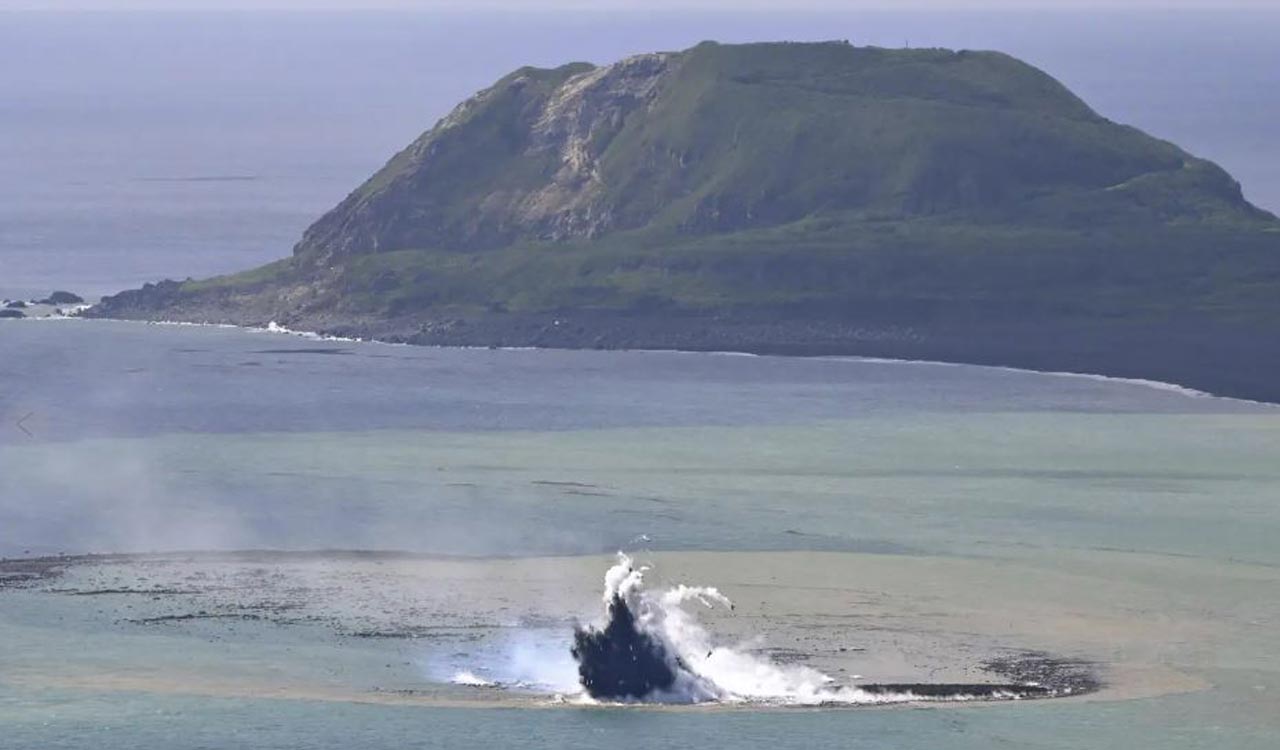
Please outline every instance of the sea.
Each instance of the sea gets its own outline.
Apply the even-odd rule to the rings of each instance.
[[[118,569],[81,597],[57,579],[31,591],[0,591],[0,748],[437,747],[650,747],[655,743],[747,747],[1038,747],[1273,748],[1280,728],[1280,407],[1212,397],[1165,384],[967,366],[838,358],[784,358],[705,353],[457,349],[324,340],[276,331],[109,321],[5,320],[0,338],[0,557],[205,550],[369,550],[410,552],[458,561],[597,558],[641,546],[644,560],[667,553],[714,552],[697,583],[732,587],[739,571],[779,553],[820,553],[848,560],[835,584],[863,590],[866,603],[790,628],[823,627],[831,616],[855,618],[879,644],[925,636],[939,661],[951,638],[1020,637],[1019,645],[1084,644],[1082,657],[1179,675],[1149,678],[1153,689],[1089,699],[917,708],[653,709],[571,705],[390,705],[372,698],[394,668],[399,689],[415,695],[440,679],[407,666],[441,621],[469,623],[490,583],[418,580],[386,606],[420,597],[425,640],[337,641],[310,625],[256,624],[254,613],[204,627],[146,626],[142,611],[167,616],[187,585],[223,589],[223,576],[201,569],[169,584],[162,570],[143,564],[122,583]],[[313,611],[369,607],[376,580],[367,571],[339,590],[253,563],[239,573],[302,596]],[[911,594],[890,618],[860,620],[886,584]],[[969,634],[950,632],[954,609],[981,626]],[[477,646],[465,630],[456,647],[464,666]],[[801,585],[773,606],[822,592]],[[589,606],[599,595],[586,591],[568,604]]]
[[[462,100],[523,65],[553,66],[579,60],[606,64],[629,54],[686,48],[700,41],[845,40],[861,45],[996,49],[1018,56],[1059,78],[1103,115],[1144,130],[1221,164],[1242,183],[1246,195],[1261,207],[1280,212],[1280,149],[1274,131],[1280,116],[1280,9],[1101,11],[1092,5],[1085,11],[727,11],[419,12],[0,12],[0,297],[26,297],[64,286],[89,298],[165,278],[201,277],[243,269],[286,256],[304,228]]]
[[[571,704],[467,705],[334,699],[325,689],[367,688],[387,651],[249,622],[188,631],[141,629],[104,597],[0,589],[0,748],[854,747],[1274,749],[1280,729],[1280,407],[1204,395],[1174,385],[935,363],[703,353],[510,350],[411,347],[236,328],[66,319],[0,321],[0,557],[218,550],[381,550],[468,561],[601,556],[642,543],[647,553],[759,556],[806,552],[866,561],[869,587],[895,569],[920,571],[911,623],[944,622],[938,608],[971,598],[970,621],[1020,632],[1042,615],[1019,606],[1019,596],[1052,608],[1053,641],[1115,645],[1103,657],[1151,664],[1186,677],[1118,698],[882,708],[666,709]],[[1266,11],[1106,13],[581,13],[568,14],[2,13],[0,21],[0,296],[29,297],[64,288],[92,297],[163,277],[203,277],[282,257],[310,221],[458,101],[514,67],[684,47],[699,40],[848,38],[858,44],[1000,48],[1047,68],[1101,111],[1223,163],[1259,205],[1280,209],[1278,14]],[[235,690],[237,674],[271,674],[295,689],[266,697]],[[735,575],[710,565],[708,585]],[[467,590],[449,594],[465,610]]]

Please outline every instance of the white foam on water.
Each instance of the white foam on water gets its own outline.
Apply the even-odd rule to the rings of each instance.
[[[851,355],[812,356],[816,360],[874,364],[917,365],[940,367],[969,367],[1023,374],[1033,374],[1091,380],[1097,382],[1136,386],[1163,391],[1191,398],[1207,398],[1229,400],[1264,406],[1272,404],[1251,399],[1218,395],[1173,383],[1148,379],[1113,376],[1082,372],[1038,370],[1008,366],[975,364],[934,360],[890,358]],[[152,324],[163,325],[230,328],[295,336],[311,340],[356,343],[378,343],[395,346],[409,346],[409,344],[354,337],[342,337],[292,329],[271,320],[265,327],[240,326],[227,324],[174,321],[147,321]],[[756,358],[781,355],[766,355],[737,351],[695,351],[668,349],[625,349],[620,351],[637,353]],[[546,347],[526,346],[489,347],[485,346],[434,346],[428,348],[451,349],[497,350],[512,352],[539,351]],[[55,319],[82,318],[77,314],[70,316],[39,317],[26,319]],[[88,304],[77,306],[77,312],[82,312],[94,306]]]
[[[497,683],[483,678],[468,670],[460,670],[454,674],[450,681],[454,684],[475,687],[495,687]]]
[[[314,332],[294,330],[281,325],[274,321],[270,321],[264,328],[250,328],[249,330],[294,336],[315,341],[361,343],[364,339],[326,335]]]
[[[158,320],[156,321],[144,321],[145,324],[150,325],[178,327],[189,327],[250,330],[243,327],[230,324],[203,322]]]
[[[1103,383],[1141,387],[1197,399],[1214,399],[1239,402],[1258,406],[1273,407],[1273,403],[1240,397],[1220,395],[1169,382],[1140,378],[1113,376],[1083,372],[1038,370],[1008,366],[975,364],[934,360],[909,359],[846,355],[832,355],[807,358],[824,361],[895,365],[916,365],[936,367],[975,368],[1013,373],[1088,380]],[[343,337],[292,329],[271,320],[265,327],[241,326],[232,324],[162,320],[144,322],[151,325],[221,328],[287,335],[317,341],[374,344],[405,347],[413,344],[355,337]],[[786,355],[765,355],[735,351],[697,351],[666,349],[622,349],[613,351],[643,354],[650,354],[760,358]],[[508,352],[540,351],[548,348],[532,346],[477,346],[433,345],[423,347],[431,349],[494,350]],[[31,316],[20,320],[93,320],[79,315],[94,305],[77,305],[75,314]]]
[[[980,365],[946,361],[850,356],[829,356],[818,358],[827,361],[838,361],[874,364],[905,365],[921,365],[937,367],[968,367],[1022,374],[1033,374],[1057,377],[1083,379],[1098,382],[1138,386],[1174,393],[1193,398],[1220,398],[1258,403],[1247,399],[1220,396],[1173,383],[1148,379],[1111,376],[1098,374],[1067,371],[1050,371],[995,365]]]

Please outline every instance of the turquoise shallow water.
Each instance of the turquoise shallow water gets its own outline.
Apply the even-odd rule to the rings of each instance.
[[[968,367],[666,353],[451,350],[315,341],[259,332],[98,322],[28,321],[0,328],[0,373],[11,386],[0,399],[0,553],[352,547],[472,555],[574,554],[612,551],[638,534],[649,534],[657,549],[821,549],[972,552],[980,546],[1114,548],[1280,562],[1271,536],[1280,532],[1274,493],[1279,472],[1276,408],[1121,383]]]
[[[1129,700],[883,710],[673,711],[560,707],[517,709],[365,705],[329,700],[198,697],[89,685],[36,684],[23,676],[96,664],[116,672],[189,662],[211,677],[237,668],[323,682],[335,663],[358,685],[398,648],[270,628],[162,636],[121,629],[102,601],[0,591],[0,747],[455,747],[464,742],[495,747],[649,747],[661,743],[743,746],[1270,748],[1280,736],[1280,641],[1280,413],[1277,409],[1130,384],[968,367],[657,353],[438,350],[310,340],[246,331],[108,323],[31,321],[0,326],[0,369],[8,387],[0,402],[0,554],[254,548],[377,548],[478,556],[606,553],[645,533],[654,550],[832,550],[974,566],[947,579],[1002,607],[1019,594],[1058,604],[1065,616],[1114,608],[1130,622],[1148,622],[1156,659],[1208,686],[1190,693]],[[1018,571],[1061,590],[1018,592]]]
[[[484,747],[647,748],[658,746],[813,748],[846,747],[874,750],[908,747],[947,747],[962,750],[1006,747],[1051,749],[1145,747],[1268,749],[1275,747],[1275,727],[1256,727],[1236,715],[1235,707],[1210,698],[1181,696],[1122,704],[1010,705],[955,709],[937,709],[686,713],[637,709],[452,709],[332,704],[321,706],[302,701],[249,701],[225,699],[156,698],[152,695],[113,695],[107,701],[90,695],[52,694],[24,698],[24,717],[6,722],[4,747],[122,747],[209,748],[245,746],[260,748],[443,748],[475,745]]]

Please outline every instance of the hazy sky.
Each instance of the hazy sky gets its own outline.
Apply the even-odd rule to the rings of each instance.
[[[556,66],[574,59],[605,63],[639,52],[682,49],[707,39],[731,42],[848,38],[860,45],[1000,49],[1049,71],[1106,116],[1179,144],[1224,166],[1258,205],[1280,211],[1280,96],[1280,10],[1236,13],[1205,10],[1169,13],[1111,0],[1117,12],[1006,12],[933,0],[932,9],[896,13],[864,0],[817,12],[798,10],[798,0],[736,12],[744,0],[697,0],[703,8],[673,10],[674,0],[594,0],[595,12],[463,12],[461,0],[449,0],[447,13],[44,13],[0,14],[0,293],[17,298],[69,287],[83,294],[110,293],[163,277],[208,276],[248,268],[286,255],[306,226],[459,102],[521,65]],[[138,0],[74,0],[102,10]],[[254,176],[244,181],[183,181],[175,177]],[[354,0],[271,0],[300,7]],[[166,7],[192,8],[204,0],[166,0]],[[506,0],[507,7],[529,9],[530,4]],[[41,0],[44,7],[73,0]]]
[[[829,10],[925,8],[953,10],[999,8],[1037,9],[1100,8],[1119,9],[1203,8],[1208,9],[1243,8],[1280,10],[1280,0],[0,0],[0,10],[19,10],[236,9],[343,10],[366,9],[461,10],[490,9],[515,10],[564,9],[602,10],[675,10],[679,9],[772,10],[823,9]]]

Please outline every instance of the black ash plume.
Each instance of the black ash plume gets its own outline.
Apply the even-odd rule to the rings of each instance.
[[[608,622],[603,629],[575,627],[572,655],[578,663],[578,673],[582,686],[592,698],[609,700],[640,700],[656,693],[670,691],[677,678],[671,662],[679,663],[658,640],[638,629],[635,616],[621,596],[615,595],[607,607]]]

